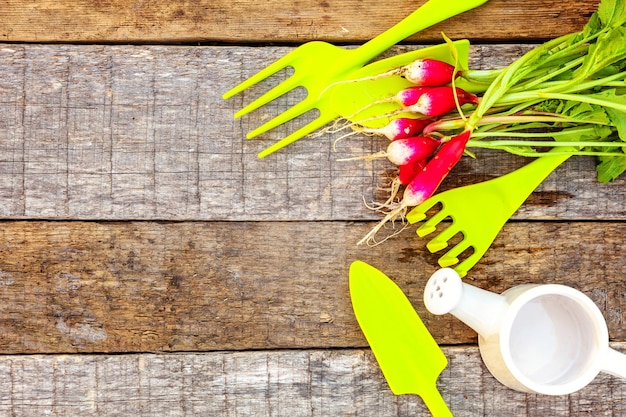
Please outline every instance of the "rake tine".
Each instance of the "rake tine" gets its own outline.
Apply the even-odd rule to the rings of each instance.
[[[452,248],[449,251],[439,258],[438,262],[441,267],[449,267],[458,263],[459,261],[458,256],[466,250],[472,245],[464,240],[460,242]]]
[[[337,115],[331,112],[325,113],[326,112],[321,112],[318,118],[314,120],[277,142],[262,151],[258,155],[259,158],[263,158],[268,155],[277,151],[303,137],[311,133],[325,125],[337,117]]]
[[[442,220],[446,218],[447,214],[444,210],[441,210],[435,214],[420,226],[416,231],[416,232],[419,237],[423,237],[435,231],[437,226]]]
[[[289,67],[295,57],[293,54],[296,51],[294,50],[280,58],[257,73],[244,81],[230,90],[223,94],[222,98],[225,100],[239,93],[276,73],[284,68]]]
[[[439,234],[428,242],[426,246],[431,253],[437,252],[447,247],[448,246],[448,242],[451,238],[457,234],[459,230],[455,227],[453,223]]]
[[[407,221],[412,224],[419,222],[426,218],[426,212],[432,208],[438,201],[434,198],[430,198],[425,201],[410,211],[406,216]]]
[[[316,100],[310,97],[307,97],[301,101],[260,126],[249,132],[246,136],[249,140],[276,127],[290,121],[312,109],[316,101]]]
[[[474,252],[459,264],[454,267],[455,271],[462,277],[466,276],[468,271],[474,266],[478,263],[485,251],[481,252]]]
[[[462,268],[461,271],[456,271],[462,276],[474,266],[483,256],[491,246],[491,245],[498,235],[493,235],[490,241],[486,244],[476,246],[470,245],[473,249],[474,252],[463,261],[458,267]],[[460,272],[464,270],[464,273]]]

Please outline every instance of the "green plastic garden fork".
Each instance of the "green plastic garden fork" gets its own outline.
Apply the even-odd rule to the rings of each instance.
[[[252,138],[290,121],[313,109],[317,109],[319,113],[318,117],[272,145],[260,153],[258,157],[264,157],[313,132],[336,118],[337,114],[327,107],[328,86],[349,77],[350,73],[358,69],[393,45],[413,34],[453,16],[482,5],[488,0],[429,0],[399,23],[356,49],[347,50],[328,43],[316,41],[304,44],[299,47],[224,94],[222,98],[227,99],[241,92],[281,70],[290,66],[295,70],[290,77],[235,113],[236,119],[261,107],[297,87],[304,87],[307,91],[307,97],[292,107],[248,133],[247,137]]]
[[[449,190],[435,195],[413,209],[407,216],[408,223],[416,223],[425,219],[428,211],[437,204],[441,204],[442,208],[415,230],[419,237],[423,237],[435,231],[437,225],[447,217],[451,218],[451,224],[427,243],[428,251],[435,253],[448,247],[448,241],[461,231],[463,239],[438,259],[438,264],[443,267],[455,265],[454,269],[463,277],[482,257],[490,246],[505,223],[535,189],[550,173],[571,156],[565,147],[561,147],[560,151],[556,147],[553,155],[540,156],[532,162],[512,172],[494,179]],[[458,265],[459,256],[470,248],[474,251]]]

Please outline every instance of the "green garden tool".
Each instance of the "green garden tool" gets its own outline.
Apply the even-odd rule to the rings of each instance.
[[[252,138],[302,115],[315,108],[319,111],[318,117],[261,152],[258,157],[264,157],[313,132],[336,118],[338,114],[327,108],[327,90],[329,86],[348,77],[354,71],[358,69],[393,45],[413,34],[453,16],[482,5],[488,0],[429,0],[399,23],[356,49],[347,50],[328,43],[316,41],[307,43],[299,47],[224,94],[222,98],[227,99],[241,92],[281,70],[290,66],[295,70],[290,77],[234,114],[236,119],[255,110],[297,87],[304,87],[307,91],[307,97],[292,107],[248,133],[247,137]]]
[[[435,231],[438,224],[446,218],[451,218],[451,223],[427,244],[428,251],[435,253],[446,248],[449,240],[460,232],[464,238],[438,259],[439,266],[448,267],[458,264],[454,269],[462,278],[480,260],[490,246],[505,223],[544,179],[572,154],[567,152],[573,148],[555,148],[547,154],[520,168],[505,175],[483,182],[456,188],[434,195],[408,213],[406,218],[411,223],[416,223],[426,219],[428,211],[439,203],[442,208],[435,213],[416,230],[418,236],[423,237]],[[459,256],[469,249],[473,252],[458,265]]]
[[[453,416],[436,387],[436,380],[447,364],[447,359],[411,304],[400,288],[381,271],[361,261],[355,261],[350,265],[349,279],[350,293],[355,315],[389,386],[393,394],[419,394],[434,417]]]

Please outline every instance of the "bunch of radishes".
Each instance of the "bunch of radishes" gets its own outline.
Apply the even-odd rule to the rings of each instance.
[[[409,65],[380,76],[401,75],[413,84],[386,100],[398,103],[401,107],[400,113],[411,113],[415,117],[401,117],[394,119],[387,125],[379,129],[356,128],[358,130],[387,137],[391,141],[386,150],[370,156],[349,159],[367,159],[385,157],[399,169],[394,184],[405,187],[400,201],[395,201],[395,195],[398,191],[398,187],[392,187],[392,196],[384,205],[387,210],[385,218],[358,243],[373,243],[375,235],[386,222],[394,220],[405,213],[407,208],[416,206],[431,196],[445,177],[456,164],[463,154],[471,132],[467,130],[455,136],[438,135],[435,131],[424,135],[425,129],[439,118],[466,105],[476,105],[480,101],[477,96],[454,86],[450,85],[459,74],[452,65],[438,60],[425,58],[415,61]]]
[[[430,197],[469,147],[498,149],[521,156],[540,157],[550,148],[550,155],[595,155],[599,161],[596,167],[598,182],[611,182],[626,171],[626,8],[620,6],[616,0],[601,0],[597,10],[582,30],[553,39],[532,49],[504,68],[484,71],[459,70],[447,63],[431,59],[421,59],[407,66],[373,77],[400,76],[415,84],[382,101],[398,103],[401,108],[398,112],[383,117],[398,118],[382,129],[367,129],[354,126],[355,130],[385,136],[391,140],[386,150],[365,158],[386,157],[399,168],[390,200],[375,208],[384,210],[387,216],[358,243],[375,243],[374,236],[385,223],[404,215],[407,208],[418,205]],[[472,91],[481,91],[480,98],[456,86],[461,85]],[[400,184],[405,186],[402,198],[397,200]],[[497,139],[490,141],[481,140],[489,137]],[[463,77],[463,83],[457,81],[458,76]],[[410,118],[401,117],[410,113]]]

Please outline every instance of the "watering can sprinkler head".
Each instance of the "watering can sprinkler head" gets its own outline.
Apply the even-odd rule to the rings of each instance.
[[[433,314],[440,315],[450,313],[466,324],[484,338],[498,332],[500,322],[508,305],[505,298],[501,296],[464,283],[458,273],[453,268],[441,268],[433,274],[426,285],[424,293],[424,302],[428,310]]]

